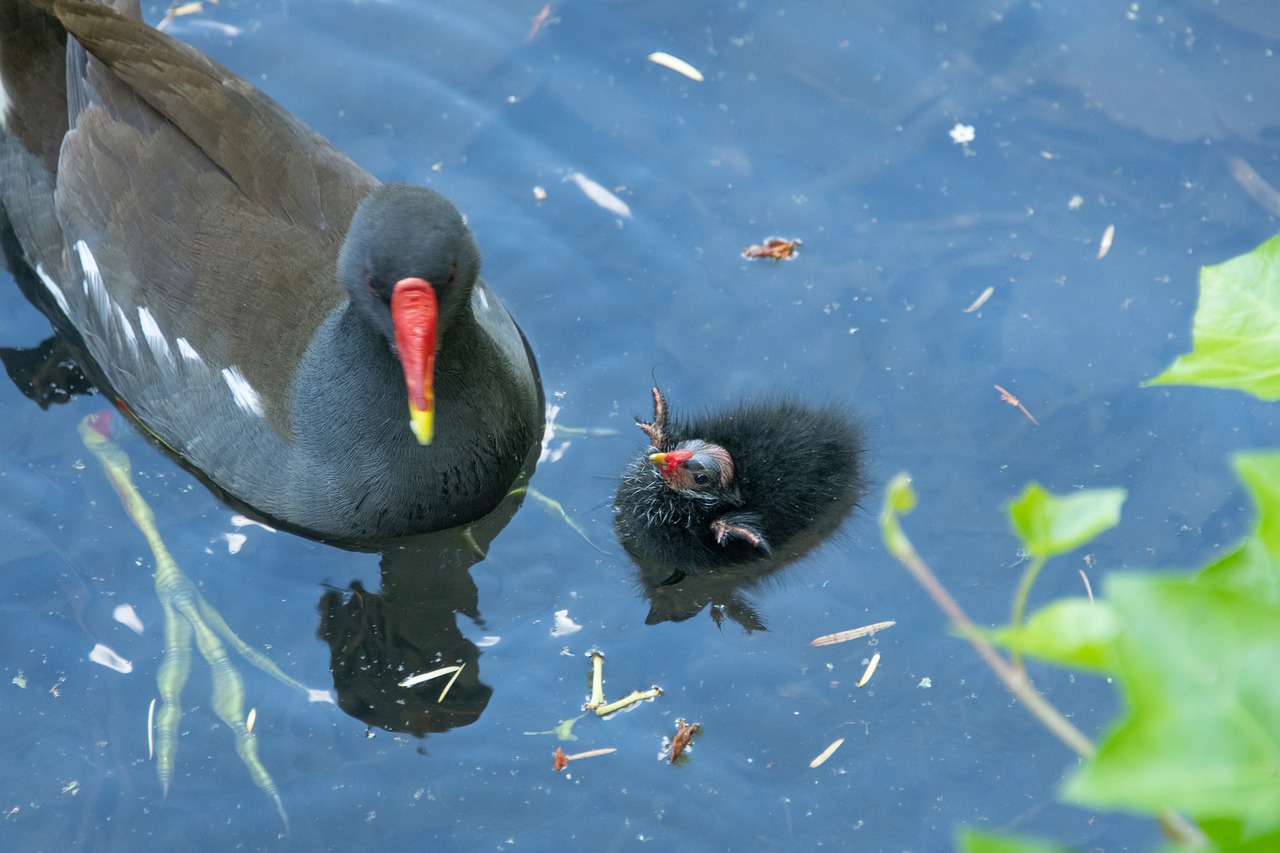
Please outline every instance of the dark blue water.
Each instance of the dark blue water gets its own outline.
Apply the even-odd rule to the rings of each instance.
[[[171,30],[263,88],[381,178],[432,184],[459,203],[485,252],[485,274],[531,338],[559,424],[618,431],[611,437],[557,436],[532,485],[564,506],[603,552],[529,501],[469,574],[422,571],[419,598],[474,603],[479,619],[458,615],[456,631],[481,647],[478,678],[493,691],[475,722],[421,738],[373,728],[243,665],[260,748],[293,824],[285,840],[273,805],[251,783],[209,701],[209,671],[198,656],[187,688],[176,775],[165,798],[147,755],[146,719],[164,639],[147,547],[75,430],[101,397],[43,410],[0,382],[2,524],[0,836],[8,849],[354,849],[434,846],[462,849],[634,849],[651,842],[697,849],[943,850],[960,824],[1046,835],[1082,848],[1143,849],[1155,842],[1147,822],[1058,804],[1055,789],[1076,760],[1016,706],[881,546],[873,521],[879,488],[834,542],[749,596],[767,631],[750,633],[702,614],[652,626],[631,565],[613,540],[609,503],[617,474],[643,443],[632,416],[647,415],[653,376],[688,410],[774,392],[853,405],[867,422],[877,482],[908,469],[923,499],[907,530],[972,616],[992,624],[1005,616],[1020,562],[1001,507],[1032,478],[1057,491],[1112,485],[1130,490],[1122,527],[1047,569],[1034,598],[1080,593],[1083,567],[1097,590],[1109,570],[1197,566],[1248,529],[1248,508],[1230,473],[1229,452],[1274,441],[1276,410],[1238,394],[1138,387],[1188,346],[1198,267],[1245,251],[1275,233],[1277,222],[1231,179],[1231,156],[1280,184],[1279,30],[1271,3],[964,2],[952,4],[558,3],[531,43],[524,41],[541,2],[221,3]],[[229,553],[232,514],[177,465],[135,436],[125,438],[137,480],[177,561],[241,636],[310,687],[331,687],[329,647],[317,638],[317,603],[330,588],[383,588],[379,559],[249,527],[239,553]],[[610,720],[582,719],[566,752],[616,746],[617,753],[551,770],[555,724],[581,713],[592,647],[604,649],[609,698],[657,683],[666,695]],[[1118,708],[1107,683],[1037,671],[1049,698],[1093,734]],[[7,282],[0,289],[0,345],[35,346],[50,328]],[[814,635],[896,618],[874,646],[883,659],[869,687],[854,688],[872,644],[809,648]],[[656,759],[678,716],[703,725],[688,765],[673,767]],[[775,234],[804,241],[795,262],[745,262],[740,249]],[[590,201],[566,176],[576,171],[615,191],[634,214],[625,220]],[[700,84],[646,60],[657,49],[685,59],[707,75]],[[98,641],[135,662],[127,676],[88,661]],[[140,637],[111,618],[117,604],[132,604],[149,629]],[[998,399],[995,383],[1016,393],[1041,426]],[[838,736],[845,745],[818,770],[808,762]],[[957,122],[976,129],[967,149],[948,138]],[[582,629],[553,637],[558,609]],[[1106,226],[1116,226],[1111,253],[1095,259]],[[979,311],[963,312],[988,286],[995,291]]]

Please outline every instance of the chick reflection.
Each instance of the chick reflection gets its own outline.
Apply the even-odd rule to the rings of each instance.
[[[320,624],[317,635],[330,646],[332,674],[340,708],[347,714],[385,730],[422,736],[472,724],[482,715],[493,689],[480,681],[480,650],[460,632],[457,621],[459,614],[481,625],[477,590],[468,569],[484,558],[488,544],[509,521],[523,498],[523,489],[514,491],[493,513],[468,527],[416,537],[383,552],[380,591],[372,594],[357,580],[348,589],[325,592],[319,603]],[[405,688],[399,685],[407,677],[454,665],[464,666],[442,699],[441,694],[451,675]]]
[[[862,431],[846,413],[832,407],[817,408],[790,401],[742,404],[733,409],[687,421],[671,416],[661,391],[653,388],[654,420],[638,422],[652,446],[627,467],[615,497],[615,526],[622,544],[640,566],[640,579],[652,604],[647,623],[688,619],[709,604],[718,623],[726,616],[751,631],[765,626],[741,595],[825,540],[842,522],[866,491]]]

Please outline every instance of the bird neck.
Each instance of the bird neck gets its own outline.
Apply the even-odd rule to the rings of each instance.
[[[444,528],[476,519],[498,504],[518,472],[531,443],[538,439],[536,390],[527,359],[522,377],[506,371],[501,349],[467,312],[459,312],[441,339],[435,366],[436,434],[430,446],[421,446],[411,433],[403,369],[384,336],[347,303],[334,310],[319,329],[296,374],[291,415],[299,454],[290,476],[295,482],[293,493],[318,497],[320,493],[382,496],[379,506],[357,500],[343,526],[362,531],[417,524],[419,530]],[[337,522],[326,518],[324,527]]]

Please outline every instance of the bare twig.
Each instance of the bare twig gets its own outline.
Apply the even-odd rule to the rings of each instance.
[[[923,560],[905,535],[898,520],[898,514],[909,512],[915,505],[908,474],[900,473],[889,482],[879,520],[882,536],[890,553],[902,563],[952,623],[957,632],[966,639],[1002,682],[1051,733],[1080,756],[1088,759],[1097,753],[1092,741],[1037,692],[1025,670],[1008,662],[981,633]],[[1191,847],[1203,846],[1206,842],[1199,829],[1173,810],[1166,809],[1154,816],[1166,837],[1178,844]]]

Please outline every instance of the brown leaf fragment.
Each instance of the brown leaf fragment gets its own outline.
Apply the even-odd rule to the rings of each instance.
[[[963,309],[963,313],[973,313],[983,306],[987,300],[993,295],[995,288],[989,285],[967,308]]]
[[[695,81],[700,82],[704,81],[704,76],[696,67],[685,61],[666,52],[655,52],[648,55],[649,60],[679,73]]]
[[[1038,427],[1039,423],[1036,419],[1018,399],[1005,389],[998,385],[992,386],[1000,393],[1002,401],[1006,402],[1016,407],[1029,419]]]
[[[810,645],[815,647],[836,644],[859,638],[896,625],[896,621],[890,620],[872,624],[849,630],[834,633],[821,636],[810,641]]]
[[[600,748],[589,750],[571,755],[565,756],[566,762],[606,755],[616,752],[618,748]]]
[[[742,256],[748,260],[763,259],[770,259],[774,261],[783,260],[793,260],[798,253],[798,249],[801,244],[800,240],[789,240],[778,237],[769,237],[761,244],[749,246],[743,250]]]
[[[870,660],[860,680],[856,683],[856,687],[860,688],[866,685],[875,671],[879,663],[881,656],[877,651]]]
[[[565,769],[569,765],[569,760],[561,747],[557,746],[554,756],[553,770],[558,772]]]
[[[830,758],[843,743],[845,739],[839,738],[831,744],[809,763],[809,768],[817,768]]]
[[[1087,575],[1083,569],[1078,569],[1079,573],[1083,581],[1084,585],[1090,604],[1094,604],[1095,602],[1090,582]]]
[[[677,732],[671,742],[668,755],[668,761],[674,764],[689,746],[693,737],[699,729],[699,723],[688,724],[682,719],[677,719]]]
[[[530,43],[550,17],[551,9],[551,4],[545,4],[533,21],[531,28],[525,38],[525,44]]]
[[[1110,250],[1112,245],[1115,233],[1115,225],[1110,223],[1105,230],[1102,236],[1096,258],[1100,260],[1106,256]]]
[[[567,175],[564,180],[574,182],[590,200],[606,210],[620,217],[631,218],[632,213],[628,205],[615,194],[597,182],[578,172],[574,172]]]
[[[156,28],[163,32],[177,17],[195,14],[203,12],[203,4],[200,2],[187,2],[172,6],[167,10],[163,19],[158,23]]]

